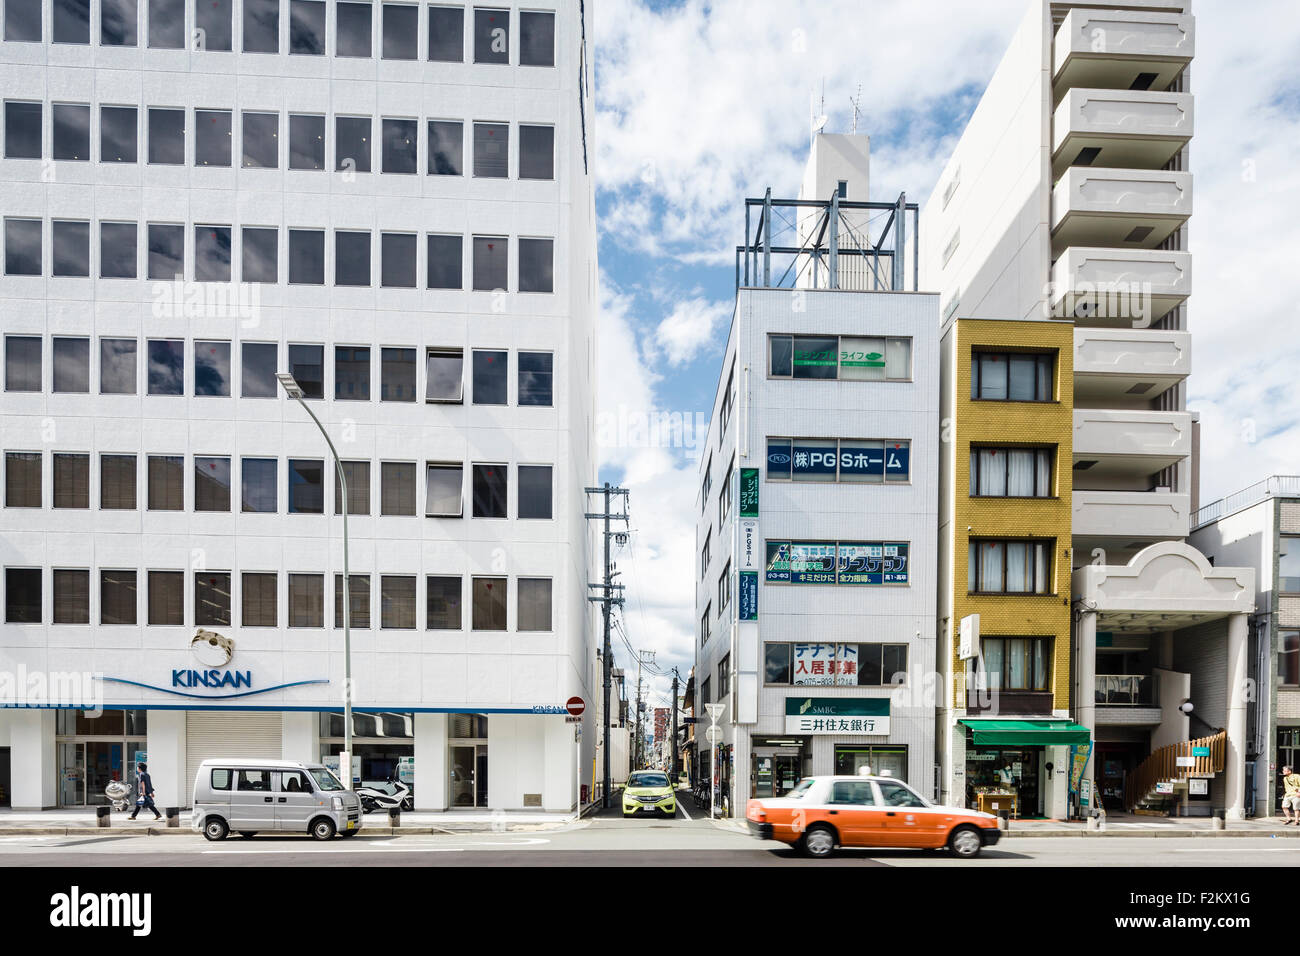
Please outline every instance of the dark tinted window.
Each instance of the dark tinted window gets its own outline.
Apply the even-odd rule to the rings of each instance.
[[[415,515],[415,485],[416,467],[414,463],[400,462],[381,462],[381,515]]]
[[[147,279],[169,280],[182,276],[184,263],[184,227],[179,225],[151,224],[147,226],[148,248]]]
[[[552,519],[552,466],[519,465],[518,470],[518,517],[522,519]]]
[[[52,105],[53,139],[53,158],[57,160],[74,161],[90,161],[90,107],[86,105],[57,103]]]
[[[41,569],[29,569],[7,568],[5,574],[5,623],[40,623],[42,602],[41,589]]]
[[[195,573],[195,625],[200,626],[229,626],[231,619],[231,574],[226,573],[204,571]],[[151,577],[150,586],[152,592],[154,584]]]
[[[325,166],[325,116],[291,114],[289,120],[289,169],[300,169],[323,170]]]
[[[137,344],[136,339],[102,338],[100,342],[100,394],[135,394],[137,378],[136,364]]]
[[[381,124],[382,140],[382,161],[381,169],[383,173],[415,174],[417,170],[418,127],[417,120],[383,119]]]
[[[551,406],[553,402],[553,354],[545,352],[521,352],[517,354],[518,372],[518,389],[517,404],[523,406]]]
[[[791,683],[791,657],[792,645],[788,643],[767,643],[765,647],[764,682],[771,684],[786,684]]]
[[[320,0],[290,0],[289,49],[290,54],[307,55],[324,55],[326,51],[326,4]]]
[[[40,392],[42,388],[42,339],[38,336],[23,336],[11,335],[5,337],[5,390],[12,392]]]
[[[385,3],[382,7],[383,30],[382,39],[382,58],[387,59],[415,60],[418,56],[418,7],[411,5],[404,5]]]
[[[480,291],[505,290],[507,285],[508,264],[507,241],[506,237],[484,237],[474,236],[473,241],[473,288]]]
[[[290,344],[289,349],[289,371],[304,393],[304,398],[323,398],[323,345]]]
[[[194,461],[194,510],[198,512],[227,512],[231,510],[231,462],[229,458],[195,456]]]
[[[148,510],[181,511],[184,507],[184,456],[158,456],[154,455],[147,458],[147,506]]]
[[[458,289],[463,288],[462,262],[463,258],[463,240],[462,236],[431,235],[427,237],[427,288]]]
[[[180,340],[158,340],[152,339],[147,342],[148,356],[148,395],[183,395],[184,351],[184,343]]]
[[[195,261],[194,276],[196,281],[231,282],[232,231],[230,226],[199,225],[195,227]]]
[[[233,150],[232,112],[224,110],[195,110],[195,166],[231,167]]]
[[[241,278],[242,282],[273,283],[278,282],[278,236],[276,228],[266,228],[244,227],[241,233]]]
[[[476,577],[472,579],[472,628],[476,630],[507,630],[507,579],[503,577],[484,578]]]
[[[372,5],[368,3],[340,2],[336,5],[336,54],[341,57],[360,57],[367,58],[372,55]]]
[[[185,110],[172,109],[150,108],[148,112],[148,161],[153,164],[182,165],[185,160],[184,131],[185,125]]]
[[[4,223],[5,229],[5,272],[9,275],[21,275],[40,276],[42,271],[42,224],[41,220],[6,219]]]
[[[53,220],[52,225],[52,271],[54,276],[85,277],[90,276],[90,223],[82,221]]]
[[[291,230],[289,232],[289,272],[288,281],[292,284],[324,284],[324,232],[311,230]]]
[[[536,292],[549,293],[553,291],[553,240],[522,238],[518,240],[519,260],[519,276],[518,291],[523,292]]]
[[[426,629],[442,629],[459,630],[462,626],[462,611],[461,578],[457,576],[428,576],[427,581]]]
[[[101,138],[99,158],[101,162],[114,163],[134,163],[138,161],[137,111],[135,107],[115,107],[101,106],[100,130]]]
[[[361,347],[335,346],[335,400],[370,400],[370,348]]]
[[[230,51],[232,47],[232,10],[233,0],[194,0],[195,49],[211,51]]]
[[[184,624],[183,596],[184,586],[182,571],[148,571],[148,624],[153,625],[169,625],[178,626]]]
[[[99,253],[101,278],[137,278],[137,258],[136,254],[137,228],[136,223],[100,223],[100,244]]]
[[[107,510],[134,510],[137,506],[136,470],[137,464],[135,455],[102,454],[100,458],[101,471],[100,482],[100,508]]]
[[[242,48],[244,52],[257,53],[277,53],[279,49],[279,0],[242,0]],[[202,4],[206,0],[198,0]]]
[[[474,8],[474,62],[479,63],[497,63],[504,64],[509,62],[509,9],[490,9]]]
[[[241,396],[247,398],[274,398],[277,393],[278,385],[275,375],[278,370],[277,354],[278,346],[274,343],[244,342],[241,346],[242,357],[241,370]]]
[[[520,66],[554,66],[554,44],[555,18],[552,12],[520,12],[519,28]]]
[[[4,16],[5,24],[4,37],[5,41],[42,42],[42,7],[41,0],[4,0]]]
[[[227,397],[231,395],[231,347],[228,341],[195,341],[193,346],[194,362],[194,395],[199,396],[218,396]]]
[[[89,574],[88,570],[56,569],[53,572],[53,622],[57,624],[89,624]]]
[[[90,360],[89,339],[54,337],[52,342],[53,364],[53,392],[88,393],[90,378]]]
[[[371,121],[369,117],[336,117],[336,137],[335,142],[336,170],[350,170],[367,173],[371,171],[371,152],[370,131]]]
[[[242,164],[244,168],[278,168],[278,153],[279,149],[278,130],[279,117],[277,113],[257,113],[245,112],[242,116]]]
[[[54,43],[89,44],[90,8],[89,0],[52,0],[52,38]]]
[[[473,469],[473,516],[477,518],[507,518],[507,466],[502,464],[474,464]]]
[[[40,159],[42,155],[42,103],[6,102],[5,107],[5,158],[25,158]],[[7,7],[12,7],[14,0],[8,0]]]
[[[319,514],[323,513],[323,462],[319,460],[290,459],[288,463],[289,483],[289,513],[302,513]]]
[[[506,405],[507,401],[508,353],[503,351],[474,350],[473,355],[473,403],[479,405],[491,404]]]
[[[241,510],[246,513],[275,513],[277,509],[277,459],[245,458],[241,464]]]
[[[415,401],[416,380],[416,350],[412,348],[382,348],[381,353],[381,401],[392,401],[411,402]]]
[[[463,61],[464,8],[430,6],[428,9],[429,25],[428,57],[429,61],[458,62]]]
[[[554,126],[541,126],[519,125],[519,179],[554,180]]]
[[[428,124],[428,175],[463,175],[463,123],[456,121],[440,121],[430,120]],[[39,147],[39,134],[36,140]]]
[[[335,230],[335,286],[370,286],[370,257],[371,237],[369,232],[359,232]]]
[[[504,178],[508,176],[508,125],[495,123],[474,123],[473,128],[473,173],[475,177],[488,178]]]
[[[383,287],[412,288],[416,287],[416,261],[417,237],[412,234],[383,233],[381,237],[381,283]]]
[[[182,49],[185,44],[185,9],[184,0],[148,0],[148,47],[159,49]]]

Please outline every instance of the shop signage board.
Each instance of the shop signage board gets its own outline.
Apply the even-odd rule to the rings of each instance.
[[[1172,794],[1174,791],[1174,784],[1170,781],[1157,781],[1155,788],[1155,792],[1158,794]]]
[[[740,571],[761,571],[762,561],[760,554],[760,544],[758,524],[757,519],[741,519],[738,524],[739,544],[739,550],[737,566]]]
[[[886,736],[890,733],[890,699],[886,697],[856,698],[833,698],[787,697],[785,703],[785,733],[790,734],[849,734]]]
[[[766,541],[765,546],[765,581],[772,583],[864,585],[907,584],[910,544],[905,542],[826,542]]]
[[[792,648],[792,684],[806,686],[821,685],[858,686],[858,644],[812,643],[795,643]]]
[[[397,763],[397,770],[398,778],[402,783],[413,786],[415,780],[414,771],[415,759],[412,755],[405,757],[399,757]]]
[[[1091,754],[1092,744],[1090,743],[1083,745],[1072,745],[1070,749],[1071,759],[1070,789],[1072,793],[1079,792],[1082,778]]]
[[[738,613],[740,621],[756,621],[758,617],[758,573],[754,571],[741,571],[739,575]]]
[[[739,506],[739,514],[742,518],[759,516],[759,491],[760,483],[759,479],[760,469],[756,468],[741,468],[740,473]]]
[[[1189,795],[1196,796],[1204,796],[1208,795],[1208,779],[1200,778],[1194,778],[1189,780]]]
[[[1176,756],[1176,767],[1194,767],[1196,763],[1196,758],[1192,757]]]
[[[1192,757],[1211,757],[1210,747],[1192,747]]]
[[[959,639],[959,657],[963,660],[975,659],[979,654],[980,614],[971,614],[960,619]]]

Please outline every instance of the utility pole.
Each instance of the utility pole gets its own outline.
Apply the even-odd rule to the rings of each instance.
[[[679,674],[678,669],[674,667],[673,674],[671,704],[671,744],[672,760],[671,764],[673,784],[675,788],[680,772],[679,765],[678,737],[677,730],[678,693]]]
[[[613,487],[607,482],[600,488],[585,487],[586,494],[604,494],[604,512],[586,512],[585,519],[604,519],[604,575],[602,584],[589,583],[588,587],[598,591],[597,595],[589,596],[587,600],[601,603],[603,616],[602,685],[603,704],[601,709],[603,749],[603,771],[602,806],[607,809],[610,805],[611,777],[609,735],[610,716],[609,712],[612,669],[611,618],[612,604],[623,604],[623,598],[614,594],[623,590],[622,586],[613,584],[613,573],[610,558],[610,534],[618,535],[622,544],[627,538],[627,531],[611,532],[610,520],[628,521],[628,489]],[[612,496],[623,496],[623,513],[611,513],[611,500]]]
[[[643,662],[654,663],[655,651],[637,651],[638,674],[637,683],[636,722],[637,750],[638,756],[637,769],[641,769],[644,762],[645,754],[642,719],[642,710],[643,706],[641,691],[642,682],[641,669]]]

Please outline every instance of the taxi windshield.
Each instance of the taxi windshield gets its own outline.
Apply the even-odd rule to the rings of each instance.
[[[665,774],[659,773],[634,773],[629,778],[627,786],[632,787],[653,787],[660,788],[669,786],[668,778]]]

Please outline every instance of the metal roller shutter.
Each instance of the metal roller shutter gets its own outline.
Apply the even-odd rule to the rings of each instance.
[[[206,759],[221,758],[247,758],[280,759],[282,755],[282,716],[275,712],[244,712],[192,711],[186,714],[187,804],[192,797],[193,782],[201,763]]]

